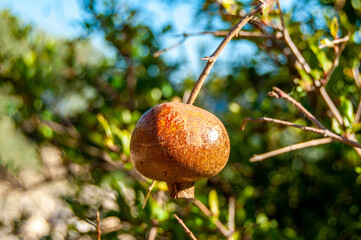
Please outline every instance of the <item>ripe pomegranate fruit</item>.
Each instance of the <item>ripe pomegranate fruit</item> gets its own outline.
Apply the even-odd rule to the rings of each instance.
[[[188,104],[171,102],[161,104],[154,107],[147,111],[141,118],[133,131],[130,146],[130,155],[136,169],[143,175],[148,178],[160,181],[164,181],[167,183],[171,198],[194,198],[194,182],[201,179],[212,177],[221,171],[228,161],[230,149],[229,137],[225,128],[221,121],[215,116],[208,111]]]

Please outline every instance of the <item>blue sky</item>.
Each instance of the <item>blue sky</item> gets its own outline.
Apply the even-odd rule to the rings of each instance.
[[[0,9],[10,9],[12,13],[41,30],[54,36],[68,38],[77,37],[83,30],[81,24],[82,11],[81,9],[80,0],[0,0]],[[175,27],[172,31],[176,33],[193,32],[198,32],[203,30],[199,25],[194,23],[194,16],[199,9],[194,9],[194,4],[178,1],[174,3],[165,3],[161,0],[130,0],[129,4],[143,9],[144,13],[142,15],[143,19],[156,29],[165,24],[171,22]],[[220,40],[207,35],[200,37],[194,37],[187,40],[186,43],[176,49],[164,54],[164,58],[169,60],[181,58],[188,61],[187,67],[188,73],[199,74],[203,64],[198,60],[203,57],[199,55],[198,46],[204,44],[210,53],[218,46]],[[91,41],[94,46],[108,55],[112,55],[112,50],[108,48],[101,35],[93,35]],[[237,58],[244,59],[254,51],[251,46],[244,43],[238,43],[237,48],[243,51],[237,51]],[[167,47],[179,41],[179,37],[171,35],[163,39],[159,39],[163,46]],[[289,9],[294,0],[281,0],[281,4],[285,10]],[[222,55],[226,56],[235,52],[230,45],[220,57],[219,60],[222,61]]]

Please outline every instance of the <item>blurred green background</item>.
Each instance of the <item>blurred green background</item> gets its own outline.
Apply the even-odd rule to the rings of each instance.
[[[339,134],[359,136],[360,124],[354,119],[360,100],[359,75],[361,55],[361,0],[324,0],[282,1],[286,25],[294,42],[313,70],[308,74],[296,66],[294,55],[281,39],[248,38],[235,39],[228,45],[215,65],[195,104],[217,115],[227,128],[231,142],[231,156],[225,169],[217,176],[196,183],[196,198],[210,209],[214,216],[208,218],[190,200],[170,200],[165,183],[156,183],[144,211],[142,206],[150,181],[139,175],[133,168],[129,155],[129,145],[131,133],[142,114],[154,105],[169,101],[181,101],[187,98],[204,65],[199,59],[212,53],[223,38],[205,35],[188,37],[184,43],[158,57],[152,56],[156,52],[183,39],[183,34],[205,31],[228,30],[239,21],[238,15],[250,10],[252,1],[222,1],[203,0],[187,2],[159,0],[149,1],[84,0],[75,2],[79,11],[71,33],[57,35],[55,31],[66,32],[67,27],[44,30],[18,16],[10,9],[0,9],[0,239],[96,239],[95,228],[84,220],[95,222],[97,210],[101,216],[102,239],[187,239],[187,235],[172,214],[179,215],[198,239],[225,239],[215,224],[218,220],[229,228],[229,199],[235,199],[235,232],[227,239],[361,239],[361,159],[352,147],[338,142],[283,154],[252,164],[248,160],[254,155],[320,137],[316,134],[265,123],[250,123],[243,132],[240,128],[244,118],[266,116],[311,126],[307,119],[293,106],[281,100],[268,97],[267,93],[276,85],[299,101],[327,127]],[[314,79],[322,78],[334,61],[335,55],[333,48],[318,49],[318,45],[350,33],[350,38],[326,89],[343,117],[344,125],[340,126],[332,116],[317,90]],[[280,20],[277,8],[266,15],[257,17],[268,26],[246,25],[245,30],[276,35]],[[29,6],[27,16],[37,12]],[[13,7],[25,1],[13,1]]]

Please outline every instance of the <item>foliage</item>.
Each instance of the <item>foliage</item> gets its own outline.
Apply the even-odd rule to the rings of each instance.
[[[15,124],[17,131],[9,127],[0,129],[19,138],[10,150],[24,156],[0,154],[1,185],[10,184],[11,188],[29,191],[35,186],[16,180],[22,176],[24,157],[45,176],[43,184],[61,179],[66,181],[70,190],[60,194],[62,199],[72,211],[69,217],[76,220],[67,222],[65,237],[72,239],[95,237],[94,229],[82,230],[78,224],[87,218],[95,222],[97,210],[104,222],[102,239],[146,239],[155,228],[159,239],[184,239],[188,236],[172,214],[176,212],[198,239],[215,239],[224,238],[217,225],[218,220],[225,225],[228,221],[229,198],[235,198],[235,231],[231,239],[357,239],[361,237],[360,224],[361,211],[359,190],[361,182],[360,158],[352,147],[339,142],[291,152],[256,163],[247,161],[253,155],[316,138],[316,134],[269,124],[249,124],[243,133],[240,129],[244,118],[266,116],[290,121],[303,125],[310,125],[295,107],[281,100],[268,97],[267,93],[275,86],[282,88],[309,110],[329,129],[346,136],[359,133],[360,123],[354,121],[360,98],[359,79],[360,59],[360,6],[349,0],[337,12],[333,6],[343,1],[312,1],[306,8],[303,1],[296,3],[285,15],[285,23],[293,41],[311,67],[310,74],[295,64],[295,57],[282,39],[247,38],[247,42],[257,47],[255,55],[248,61],[243,62],[229,56],[226,74],[220,72],[216,65],[196,104],[220,116],[229,133],[231,142],[231,156],[226,168],[217,176],[196,183],[196,198],[208,207],[213,215],[208,217],[189,200],[169,200],[166,185],[160,182],[156,184],[144,210],[142,206],[150,181],[139,175],[133,168],[129,155],[129,144],[132,130],[142,114],[154,105],[167,101],[180,101],[184,92],[193,86],[193,80],[183,78],[180,85],[168,81],[170,75],[176,73],[179,68],[177,63],[170,64],[151,55],[159,49],[157,40],[163,33],[153,32],[149,23],[139,21],[140,10],[112,1],[100,2],[85,0],[83,4],[84,14],[84,26],[88,34],[100,33],[117,54],[115,58],[108,58],[93,50],[84,36],[71,40],[55,39],[38,32],[6,11],[0,12],[0,118]],[[202,15],[208,22],[204,30],[214,30],[215,22],[220,21],[232,26],[240,19],[234,16],[249,8],[248,1],[217,1],[204,0]],[[341,113],[344,121],[343,125],[337,122],[328,109],[317,89],[318,80],[325,78],[336,57],[333,47],[319,49],[319,45],[331,42],[334,38],[346,36],[350,32],[350,38],[338,64],[325,88]],[[57,148],[62,156],[61,167],[65,169],[60,176],[46,175],[44,160],[33,152],[49,146]],[[280,24],[278,8],[262,18],[263,23],[269,26],[247,25],[246,31],[277,34],[271,23]],[[0,217],[0,229],[7,227],[12,235],[18,235],[19,229],[15,223],[27,218],[26,211],[11,223]],[[52,239],[56,237],[56,229],[52,228],[41,237]],[[237,50],[238,39],[232,46]],[[215,49],[206,49],[209,54]],[[323,14],[314,15],[315,10]],[[113,228],[109,222],[116,223]]]

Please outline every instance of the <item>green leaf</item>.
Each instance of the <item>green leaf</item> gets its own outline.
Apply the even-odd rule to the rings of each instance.
[[[235,10],[236,8],[235,9],[236,4],[235,6],[235,1],[233,0],[223,0],[222,3],[223,8],[225,9],[228,14],[235,14]]]
[[[323,71],[326,72],[331,68],[332,64],[332,63],[327,57],[326,53],[318,48],[319,47],[315,46],[313,42],[309,41],[309,44],[310,48],[315,55],[319,62],[321,67],[322,67]]]
[[[118,138],[121,141],[122,145],[123,153],[128,156],[130,155],[130,146],[131,134],[128,130],[124,129],[125,130],[121,130],[118,128],[114,127],[113,132]]]
[[[341,105],[341,109],[343,114],[347,119],[348,120],[344,122],[346,123],[346,122],[350,123],[354,122],[354,115],[353,106],[350,100],[347,99],[343,96],[341,96],[340,99]]]
[[[97,118],[99,122],[100,122],[102,126],[105,131],[106,135],[108,138],[112,138],[112,132],[109,125],[108,121],[106,120],[102,114],[97,114]]]
[[[332,118],[332,128],[336,133],[341,134],[342,134],[343,131],[342,130],[338,122],[335,118]]]
[[[218,218],[219,214],[219,203],[217,193],[215,189],[214,189],[210,191],[209,196],[209,203],[210,209],[214,217]]]
[[[338,34],[339,27],[339,23],[337,17],[333,17],[333,18],[330,24],[330,31],[332,36],[336,39]]]

